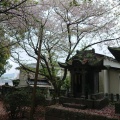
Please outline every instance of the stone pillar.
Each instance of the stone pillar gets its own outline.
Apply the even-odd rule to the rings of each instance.
[[[98,72],[95,72],[94,75],[94,93],[98,93],[99,91],[99,76]]]
[[[20,74],[19,78],[20,80],[18,87],[24,87],[28,86],[27,79],[28,81],[28,75],[23,71],[21,71]]]
[[[119,96],[120,94],[120,73],[119,76],[118,80],[119,82],[118,81],[119,87]]]
[[[85,89],[86,79],[85,78],[86,72],[87,71],[82,70],[81,75],[82,73],[82,94],[81,98],[85,98],[85,94],[86,90],[85,92],[86,87]]]
[[[109,93],[109,70],[104,70],[104,93]]]
[[[73,84],[74,76],[73,71],[70,71],[71,80],[71,84],[70,91],[73,97],[73,88],[74,90],[73,86],[74,88]]]

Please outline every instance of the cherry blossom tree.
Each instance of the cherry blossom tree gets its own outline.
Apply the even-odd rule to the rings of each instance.
[[[35,75],[34,93],[33,96],[33,101],[35,101],[35,96],[37,81],[38,73],[45,76],[50,80],[54,87],[56,93],[58,96],[62,84],[66,77],[67,73],[67,69],[64,69],[64,72],[60,79],[57,76],[56,68],[58,60],[64,57],[64,62],[67,62],[74,53],[77,48],[82,50],[87,49],[93,45],[100,43],[106,43],[117,40],[120,38],[119,34],[117,33],[119,28],[117,22],[119,15],[115,15],[116,8],[120,6],[118,4],[112,5],[107,3],[102,0],[96,1],[98,0],[89,1],[65,0],[61,0],[53,1],[55,0],[47,1],[49,0],[45,0],[37,2],[32,2],[25,3],[17,12],[17,14],[21,15],[7,21],[7,28],[5,25],[6,34],[11,38],[10,40],[14,43],[18,43],[12,47],[12,55],[19,64],[23,66],[23,68],[28,70],[21,61],[21,49],[30,57],[37,61],[36,70],[31,72],[37,73]],[[118,30],[115,33],[115,27]],[[41,64],[41,68],[39,68],[39,63]],[[17,45],[17,50],[15,49]],[[34,110],[31,112],[34,113]],[[33,105],[34,107],[34,102]]]
[[[15,38],[19,44],[20,47],[24,49],[27,54],[35,59],[36,59],[37,54],[39,46],[38,47],[39,32],[41,28],[43,28],[42,41],[42,50],[45,51],[41,53],[41,57],[45,64],[54,56],[50,57],[49,55],[55,54],[59,58],[63,57],[64,56],[60,54],[58,56],[58,52],[60,52],[65,55],[64,57],[66,57],[65,61],[67,61],[75,50],[78,45],[80,45],[80,48],[84,47],[83,49],[87,48],[95,44],[104,42],[114,40],[119,38],[119,35],[117,38],[113,37],[114,29],[116,24],[115,23],[115,19],[116,21],[115,14],[112,18],[112,13],[111,13],[115,6],[109,6],[107,7],[106,3],[102,1],[99,1],[99,4],[96,4],[97,0],[91,1],[77,1],[73,0],[69,1],[66,0],[62,1],[49,1],[49,2],[44,0],[36,4],[34,3],[28,5],[28,3],[27,2],[28,7],[24,7],[27,5],[23,5],[22,9],[19,9],[19,11],[20,17],[18,17],[9,21],[9,25],[13,25],[11,26],[15,29],[12,32],[12,36],[14,31]],[[66,74],[66,69],[63,78],[64,81]],[[9,34],[11,34],[11,30],[10,32],[9,30]]]
[[[20,7],[22,7],[20,6],[28,0],[8,0],[10,1],[6,0],[0,0],[0,7],[1,5],[0,10],[0,21],[3,22],[6,20],[10,19],[15,16],[17,15],[18,16],[20,15],[15,13],[17,12],[14,12]]]

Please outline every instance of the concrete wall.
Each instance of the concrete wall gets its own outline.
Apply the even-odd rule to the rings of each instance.
[[[109,68],[106,73],[105,70],[102,70],[99,74],[99,90],[100,92],[109,93],[110,94],[111,93],[116,94],[120,94],[120,70],[117,70]],[[109,75],[107,76],[109,77],[105,77],[106,75],[105,74]],[[108,79],[108,81],[105,80]]]
[[[119,78],[119,74],[120,72],[116,70],[110,70],[109,73],[110,77],[109,80],[109,84],[110,88],[109,93],[118,94],[120,94],[119,90],[120,88],[120,84],[119,86],[120,82],[119,84],[120,79]]]

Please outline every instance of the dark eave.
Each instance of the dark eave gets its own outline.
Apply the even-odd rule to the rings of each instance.
[[[108,47],[108,49],[112,54],[115,58],[116,60],[120,62],[120,47]]]

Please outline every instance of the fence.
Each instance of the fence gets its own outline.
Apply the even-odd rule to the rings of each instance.
[[[115,102],[120,101],[120,95],[119,94],[115,94],[111,93],[112,94],[105,93],[105,97],[107,97],[108,98],[110,102]]]

